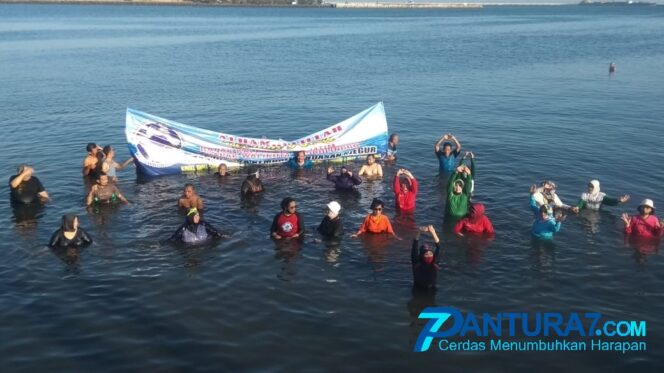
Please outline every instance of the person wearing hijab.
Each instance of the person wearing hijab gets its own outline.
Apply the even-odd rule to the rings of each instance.
[[[396,211],[403,213],[413,213],[415,209],[416,196],[418,191],[418,183],[410,171],[402,168],[398,170],[394,177],[393,184],[395,199]]]
[[[339,175],[334,175],[334,167],[329,167],[327,171],[327,179],[335,184],[335,189],[343,191],[350,191],[355,189],[355,186],[361,184],[362,180],[350,170],[349,170],[347,166],[342,166]]]
[[[447,201],[445,209],[445,220],[454,225],[459,220],[465,216],[468,212],[471,194],[472,180],[472,173],[469,167],[465,165],[460,165],[450,177],[447,188]]]
[[[276,240],[287,239],[293,239],[302,237],[304,234],[304,227],[305,227],[303,219],[300,214],[296,211],[297,205],[296,200],[290,197],[285,197],[280,204],[282,211],[275,215],[271,227],[271,237]]]
[[[621,217],[625,225],[624,230],[625,234],[631,238],[648,239],[654,239],[662,237],[664,234],[664,219],[660,221],[655,215],[655,209],[653,201],[650,199],[644,199],[638,207],[639,214],[631,217],[626,213],[623,213]]]
[[[412,244],[411,257],[414,287],[418,289],[422,289],[426,290],[435,289],[437,281],[437,274],[440,269],[439,265],[440,241],[432,224],[420,228],[415,237]],[[435,248],[435,252],[431,244],[425,243],[419,246],[419,240],[421,232],[429,232],[434,240]]]
[[[67,214],[62,216],[61,228],[54,232],[50,240],[49,245],[52,248],[58,248],[79,247],[86,246],[92,243],[92,239],[83,228],[80,228],[78,218],[76,215]]]
[[[178,228],[168,240],[172,242],[181,242],[187,244],[197,244],[207,242],[212,239],[227,237],[219,232],[206,221],[202,220],[199,212],[197,208],[190,208],[187,213],[185,222]]]
[[[582,194],[580,199],[576,207],[578,211],[582,209],[599,210],[604,205],[611,206],[615,206],[621,203],[625,203],[630,199],[630,195],[623,195],[618,198],[612,198],[607,196],[606,193],[600,191],[600,182],[597,180],[591,180],[587,187],[587,192]]]
[[[400,240],[394,231],[388,217],[383,214],[384,204],[382,200],[374,198],[370,207],[373,213],[367,215],[358,231],[350,237],[357,237],[367,232],[375,234],[386,233],[391,235]]]
[[[551,214],[549,209],[545,204],[539,208],[539,216],[537,216],[533,224],[531,231],[533,237],[539,239],[548,241],[553,240],[553,235],[561,230],[561,223],[565,220],[565,216],[560,214],[554,218]]]
[[[461,236],[465,234],[483,234],[491,236],[494,235],[494,229],[492,223],[485,214],[485,206],[480,203],[471,203],[468,214],[456,224],[453,231],[456,235]]]
[[[341,207],[339,203],[335,201],[331,201],[331,202],[327,204],[327,213],[321,222],[317,229],[318,233],[326,240],[332,240],[337,239],[341,237],[343,233],[343,229],[342,222],[339,215]]]
[[[258,194],[263,192],[264,188],[261,180],[260,179],[260,171],[256,169],[250,168],[246,178],[243,182],[241,186],[241,197],[246,197]]]

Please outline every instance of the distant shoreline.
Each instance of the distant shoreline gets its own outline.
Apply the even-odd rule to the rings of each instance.
[[[350,9],[464,9],[479,9],[484,7],[523,6],[576,6],[576,3],[486,3],[479,2],[455,3],[395,3],[369,2],[347,2],[343,1],[319,4],[236,4],[212,2],[199,2],[183,0],[0,0],[0,4],[51,4],[74,5],[125,5],[148,6],[182,6],[205,7],[224,7],[263,8],[327,8]]]

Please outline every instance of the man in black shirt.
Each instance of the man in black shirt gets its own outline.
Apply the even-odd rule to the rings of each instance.
[[[12,202],[27,204],[37,201],[46,201],[50,197],[37,177],[33,176],[34,169],[28,165],[20,165],[17,169],[17,174],[12,176],[9,181]]]

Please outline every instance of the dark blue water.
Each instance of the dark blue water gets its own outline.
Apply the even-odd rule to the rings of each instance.
[[[234,370],[238,369],[293,370],[441,369],[457,371],[528,370],[661,370],[664,263],[658,248],[625,246],[619,213],[632,212],[643,198],[654,198],[656,208],[664,205],[661,137],[664,114],[664,10],[657,8],[516,7],[461,11],[375,11],[319,9],[232,9],[173,7],[0,5],[0,174],[10,177],[17,162],[31,162],[53,200],[30,221],[16,215],[6,198],[0,199],[0,314],[0,367],[14,371]],[[132,170],[120,172],[120,187],[133,204],[91,213],[84,208],[85,188],[79,174],[87,141],[116,145],[119,160],[125,159],[124,118],[126,106],[192,125],[241,135],[295,138],[340,121],[383,99],[391,131],[401,134],[399,167],[408,167],[421,182],[416,223],[442,225],[443,199],[432,146],[441,133],[453,132],[479,158],[475,199],[485,203],[498,233],[494,242],[474,243],[444,235],[442,268],[436,296],[413,296],[408,252],[413,229],[402,223],[395,228],[405,240],[345,238],[340,246],[329,248],[308,239],[299,247],[277,247],[268,238],[269,225],[282,197],[294,195],[311,230],[321,220],[325,203],[340,199],[347,233],[356,229],[374,196],[387,200],[387,215],[394,216],[391,179],[397,168],[387,166],[385,181],[363,183],[357,196],[337,196],[319,169],[298,176],[277,168],[264,173],[267,193],[255,206],[238,201],[240,175],[220,185],[212,175],[189,175],[140,180]],[[600,312],[610,319],[647,320],[648,351],[632,353],[410,352],[423,323],[415,319],[423,307],[436,304],[477,312]],[[528,186],[545,178],[556,181],[562,200],[574,203],[590,179],[598,178],[608,195],[631,194],[627,205],[570,217],[552,246],[531,244]],[[159,244],[182,221],[174,206],[185,182],[193,182],[208,205],[207,220],[234,236],[220,243],[194,250]],[[83,251],[55,252],[45,246],[64,212],[75,212],[96,243]],[[617,74],[608,76],[608,62],[617,63]]]

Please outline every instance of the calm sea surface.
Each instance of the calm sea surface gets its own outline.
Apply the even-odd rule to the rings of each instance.
[[[657,247],[631,247],[623,242],[620,212],[632,212],[644,197],[663,209],[664,8],[523,7],[457,11],[208,8],[193,7],[0,5],[0,175],[9,178],[18,162],[31,162],[53,200],[30,221],[9,206],[8,186],[0,203],[0,366],[3,371],[168,371],[259,369],[274,371],[310,370],[429,369],[433,371],[588,370],[654,370],[663,368],[664,261]],[[267,192],[256,205],[243,205],[238,198],[241,175],[220,184],[212,175],[190,175],[141,180],[132,169],[120,172],[120,187],[133,204],[110,210],[86,212],[80,171],[87,141],[117,146],[120,161],[128,156],[123,132],[126,106],[208,129],[244,135],[295,138],[340,121],[382,100],[385,104],[390,131],[401,134],[398,166],[409,168],[421,182],[416,223],[442,226],[443,198],[432,144],[442,133],[453,132],[478,158],[475,200],[484,202],[498,232],[493,242],[464,241],[445,234],[438,293],[428,296],[412,295],[409,256],[412,225],[396,223],[403,240],[346,238],[335,248],[307,240],[300,246],[276,247],[267,235],[281,198],[295,195],[310,231],[317,227],[329,199],[341,201],[346,232],[356,230],[373,197],[386,199],[388,215],[394,216],[391,179],[397,168],[387,166],[385,180],[361,184],[358,196],[337,196],[320,168],[299,176],[277,168],[264,173]],[[600,312],[608,319],[647,320],[648,351],[623,354],[616,352],[410,352],[423,323],[416,316],[429,305],[454,306],[465,312]],[[628,204],[568,218],[552,246],[532,244],[529,233],[532,217],[527,205],[529,185],[546,178],[555,180],[563,202],[575,203],[590,179],[598,178],[608,195],[631,194]],[[215,245],[189,249],[160,244],[182,221],[174,206],[185,182],[194,183],[208,205],[207,219],[233,236]],[[96,243],[80,252],[54,252],[45,246],[64,212],[75,212]],[[608,63],[617,63],[617,74],[608,76]]]

